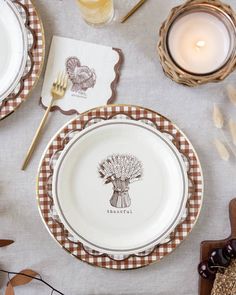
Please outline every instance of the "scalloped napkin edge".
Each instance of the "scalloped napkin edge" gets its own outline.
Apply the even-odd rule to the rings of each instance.
[[[56,101],[51,111],[60,110],[63,114],[70,115],[75,113],[79,114],[99,105],[105,105],[111,103],[115,100],[117,83],[118,83],[120,75],[120,70],[123,60],[123,55],[121,49],[114,48],[72,39],[57,36],[53,36],[46,70],[42,92],[40,100],[40,104],[45,108],[49,105],[51,99],[50,90],[53,82],[60,72],[67,72],[69,79],[69,84],[64,98]]]

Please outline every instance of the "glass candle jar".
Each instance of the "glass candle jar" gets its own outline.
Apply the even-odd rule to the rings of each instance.
[[[220,18],[218,14],[212,12],[207,9],[202,9],[200,10],[192,10],[180,15],[172,24],[169,30],[167,40],[167,45],[169,53],[175,63],[186,71],[189,72],[201,75],[207,74],[217,70],[225,64],[232,52],[233,46],[231,31],[228,27],[227,22],[223,19]]]
[[[202,1],[197,0],[193,1],[189,1],[184,4],[173,9],[171,14],[160,30],[160,40],[158,46],[158,50],[163,68],[166,74],[177,82],[190,86],[201,84],[212,81],[222,80],[234,69],[236,61],[236,21],[235,14],[229,12],[230,8],[219,1]]]

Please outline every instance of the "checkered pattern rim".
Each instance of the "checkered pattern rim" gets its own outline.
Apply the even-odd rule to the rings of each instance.
[[[20,8],[24,7],[27,11],[27,19],[26,24],[28,27],[28,36],[30,31],[36,36],[34,44],[33,42],[33,47],[29,51],[29,56],[24,75],[24,77],[21,81],[20,85],[15,90],[13,94],[10,94],[8,98],[1,103],[0,104],[0,120],[2,120],[13,112],[27,99],[30,92],[36,84],[40,74],[44,58],[45,45],[43,27],[35,8],[30,0],[21,0],[17,1],[14,1],[22,16],[23,12]],[[14,93],[17,93],[15,97]]]
[[[83,261],[93,265],[110,269],[125,270],[143,267],[158,261],[171,252],[184,240],[191,231],[195,224],[199,215],[202,203],[203,195],[203,180],[201,167],[196,154],[190,142],[182,132],[166,118],[150,110],[134,106],[108,106],[97,108],[79,116],[70,122],[55,136],[47,148],[44,154],[40,165],[37,186],[38,201],[40,212],[47,228],[51,234],[60,245],[72,255]],[[96,252],[83,246],[79,241],[73,240],[60,221],[53,212],[52,183],[53,168],[61,152],[74,136],[76,134],[85,128],[102,120],[116,119],[120,119],[121,117],[144,122],[156,128],[163,133],[169,136],[180,152],[188,163],[188,174],[190,191],[187,206],[187,214],[171,235],[169,240],[164,244],[158,245],[149,251],[135,255],[120,258],[109,255]]]

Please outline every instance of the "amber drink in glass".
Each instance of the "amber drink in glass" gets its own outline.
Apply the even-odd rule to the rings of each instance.
[[[114,9],[113,0],[77,0],[77,1],[79,5],[82,16],[86,22],[92,25],[101,25],[109,23],[113,18],[114,14]]]

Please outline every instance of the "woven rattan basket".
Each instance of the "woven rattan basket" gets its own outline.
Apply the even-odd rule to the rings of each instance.
[[[190,0],[179,6],[173,8],[165,22],[162,25],[159,32],[159,40],[157,48],[163,70],[166,75],[176,82],[182,84],[192,87],[210,82],[219,82],[223,80],[235,69],[236,65],[236,15],[232,8],[218,0]],[[195,10],[203,9],[213,11],[218,14],[225,18],[231,26],[234,38],[234,43],[232,51],[228,59],[224,65],[219,69],[209,74],[203,75],[196,74],[190,73],[180,68],[173,60],[171,56],[168,51],[167,40],[168,36],[168,32],[173,22],[183,13],[189,10]]]

